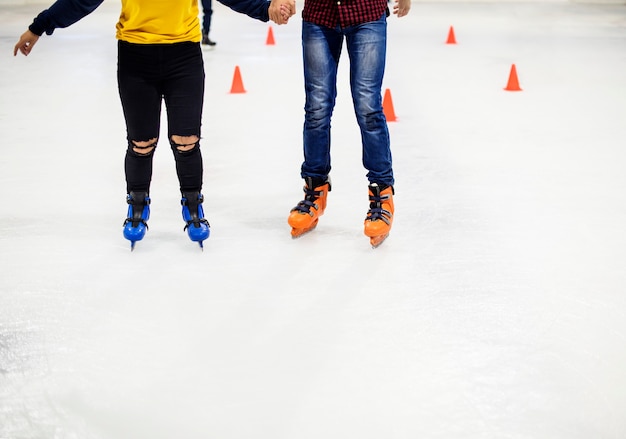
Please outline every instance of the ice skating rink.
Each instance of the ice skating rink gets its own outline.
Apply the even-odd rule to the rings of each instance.
[[[300,174],[303,109],[299,13],[287,26],[272,26],[276,45],[265,45],[270,24],[253,21],[216,4],[211,36],[219,45],[204,52],[207,74],[202,149],[205,160],[205,209],[213,230],[203,253],[184,234],[172,154],[163,134],[156,152],[149,233],[131,254],[121,231],[126,212],[123,166],[125,130],[117,92],[115,27],[119,3],[109,1],[75,26],[40,39],[29,58],[11,56],[15,42],[43,5],[0,7],[0,439],[623,439],[626,435],[626,6],[565,3],[414,3],[409,17],[389,19],[388,64],[384,87],[390,89],[397,121],[389,123],[396,173],[396,218],[390,238],[374,251],[361,230],[367,207],[367,183],[360,159],[360,139],[349,98],[347,60],[341,61],[339,95],[333,122],[333,185],[328,208],[315,232],[293,241],[285,218],[302,195]],[[234,67],[239,65],[246,93],[230,94]],[[522,92],[503,91],[515,63]],[[445,44],[450,25],[459,44]]]

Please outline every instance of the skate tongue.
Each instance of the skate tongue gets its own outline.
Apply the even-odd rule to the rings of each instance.
[[[204,197],[200,192],[194,191],[196,192],[182,192],[182,197],[181,204],[184,206],[183,211],[183,218],[187,223],[184,230],[187,230],[192,227],[196,229],[206,227],[210,227],[208,221],[204,218],[204,214],[200,205],[203,203]]]
[[[143,205],[133,205],[133,227],[137,227],[139,223],[143,222],[142,221],[143,211]]]
[[[182,204],[186,206],[189,213],[189,217],[190,222],[192,222],[197,226],[199,219],[198,211],[199,199],[199,192],[182,192],[183,199]]]
[[[330,187],[330,182],[329,178],[311,177],[306,177],[305,180],[306,187],[311,190],[324,185],[328,183]]]
[[[143,218],[145,206],[149,204],[149,200],[147,192],[137,192],[131,191],[129,194],[128,204],[132,205],[132,227],[138,227],[139,224],[145,223]]]
[[[369,189],[376,195],[381,194],[379,193],[387,189],[391,185],[384,184],[380,185],[377,183],[372,183],[369,185]],[[393,188],[392,186],[392,190],[393,192]]]

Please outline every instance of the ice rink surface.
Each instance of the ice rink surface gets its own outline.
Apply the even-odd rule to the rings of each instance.
[[[626,430],[626,7],[562,3],[530,4],[415,3],[408,17],[389,19],[388,61],[384,87],[391,90],[397,121],[389,123],[396,174],[396,217],[390,238],[374,251],[361,230],[367,207],[367,183],[360,156],[360,139],[350,101],[346,52],[340,66],[339,95],[333,122],[333,187],[326,212],[315,232],[293,241],[285,218],[301,196],[303,96],[299,13],[287,26],[273,27],[276,45],[265,45],[269,26],[216,5],[211,36],[219,45],[204,52],[207,74],[202,149],[205,161],[205,209],[213,231],[202,253],[184,232],[171,148],[162,139],[156,152],[150,230],[132,254],[121,233],[126,211],[123,169],[125,130],[117,92],[115,27],[119,3],[110,1],[76,25],[39,40],[30,57],[12,57],[14,43],[43,6],[0,6],[0,439],[624,439]],[[229,94],[235,66],[240,67],[246,94]],[[512,64],[516,65],[522,92],[504,91]],[[450,25],[459,44],[445,44]]]

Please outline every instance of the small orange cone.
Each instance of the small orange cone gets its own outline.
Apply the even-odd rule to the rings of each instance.
[[[520,88],[515,64],[512,64],[509,77],[507,86],[503,90],[510,91],[522,91],[522,89]]]
[[[275,45],[274,35],[273,34],[273,30],[271,26],[269,26],[269,28],[266,41],[266,45]]]
[[[230,93],[244,93],[246,92],[244,88],[242,80],[240,71],[239,66],[236,66],[235,68],[233,80],[231,88]]]
[[[394,109],[392,101],[391,93],[389,89],[386,89],[383,100],[383,111],[387,121],[392,122],[397,120]]]
[[[446,44],[457,44],[453,27],[454,26],[450,26],[448,35],[447,39]]]

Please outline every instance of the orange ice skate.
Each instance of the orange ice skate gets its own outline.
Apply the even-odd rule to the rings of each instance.
[[[288,224],[292,227],[291,234],[292,238],[297,238],[314,229],[317,225],[319,217],[324,213],[327,201],[327,195],[331,188],[330,180],[308,177],[305,180],[305,185],[303,189],[306,197],[301,201],[292,209],[288,218]]]
[[[394,208],[393,197],[394,191],[392,186],[382,186],[375,183],[369,185],[369,194],[370,208],[364,223],[364,234],[370,238],[370,242],[373,248],[375,248],[382,244],[384,240],[388,237],[393,221]]]

